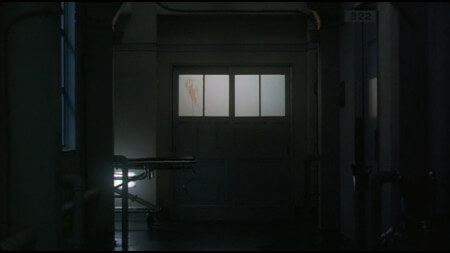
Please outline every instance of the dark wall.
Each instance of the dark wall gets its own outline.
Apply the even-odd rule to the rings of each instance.
[[[339,157],[339,60],[338,13],[338,4],[331,3],[318,10],[321,14],[322,24],[322,28],[320,31],[319,56],[320,65],[319,70],[319,88],[320,92],[319,99],[319,113],[320,123],[319,127],[320,131],[319,148],[321,156],[321,211],[322,219],[320,224],[322,229],[335,233],[340,230],[340,219],[339,215],[340,195],[339,188],[340,184]]]
[[[157,92],[156,88],[157,78],[156,48],[155,44],[157,31],[156,26],[157,17],[156,12],[157,7],[155,3],[139,2],[126,3],[129,9],[128,15],[121,13],[116,26],[115,31],[123,27],[123,35],[121,40],[116,42],[113,57],[114,68],[113,72],[114,76],[113,80],[114,92],[113,96],[114,154],[129,157],[151,157],[156,156],[156,118]],[[135,194],[152,203],[156,202],[156,184],[157,178],[154,174],[152,180],[144,180],[137,183],[136,187],[129,189],[131,194]],[[143,206],[135,202],[129,201],[129,206],[138,207]],[[115,199],[115,206],[121,206],[121,199]]]
[[[450,108],[449,100],[450,94],[449,82],[450,78],[450,48],[450,5],[447,3],[436,3],[427,7],[427,33],[426,37],[427,41],[427,61],[426,68],[428,72],[428,78],[427,82],[428,92],[428,116],[427,120],[428,126],[428,157],[429,161],[428,168],[434,170],[438,181],[437,206],[436,215],[443,217],[450,217],[450,198],[448,194],[450,191],[450,165],[449,161],[450,147],[449,148],[450,138],[449,132]]]
[[[448,113],[448,67],[449,23],[448,19],[449,7],[448,3],[377,3],[378,19],[378,75],[379,147],[379,171],[393,171],[400,170],[405,180],[414,183],[423,182],[427,177],[426,171],[433,170],[438,180],[438,188],[435,214],[440,223],[448,220],[447,208],[450,202],[445,192],[448,192]],[[345,144],[353,137],[352,129],[353,111],[347,106],[354,106],[351,96],[354,88],[353,79],[360,66],[357,62],[351,62],[356,49],[354,44],[359,32],[355,29],[359,24],[341,23],[340,28],[340,72],[342,81],[345,81],[345,105],[341,111],[341,140],[345,140],[341,145],[341,176],[348,174],[345,170],[351,158],[352,147]],[[382,224],[374,224],[370,226],[381,226],[384,232],[391,224],[397,221],[400,214],[400,193],[397,186],[389,188],[385,186],[382,190]],[[341,177],[341,214],[342,230],[346,235],[351,234],[350,224],[352,218],[344,204],[349,202],[349,181]],[[426,199],[421,199],[423,188],[417,187],[416,193],[413,197],[416,206],[426,205]],[[344,9],[352,9],[356,3],[344,3]]]
[[[86,206],[86,249],[113,249],[114,240],[114,226],[112,157],[113,153],[112,108],[112,25],[112,18],[120,4],[94,3],[80,5],[81,35],[80,41],[81,45],[81,82],[80,86],[83,98],[82,105],[82,124],[81,129],[84,139],[81,144],[84,155],[86,183],[86,189],[96,188],[101,193],[95,201]]]
[[[71,233],[63,235],[62,191],[72,190],[73,185],[62,181],[60,177],[66,168],[75,169],[79,164],[87,189],[97,188],[99,194],[95,202],[87,205],[85,226],[81,232],[87,240],[87,249],[112,249],[114,237],[112,167],[112,38],[111,19],[119,4],[80,4],[78,16],[81,67],[79,71],[78,104],[78,135],[77,152],[73,154],[63,154],[61,150],[61,122],[60,35],[60,2],[54,3],[7,3],[1,5],[1,79],[2,112],[1,117],[1,185],[0,222],[1,240],[16,235],[26,229],[31,229],[31,241],[36,243],[25,246],[36,250],[53,250],[64,249],[74,243],[78,243]],[[68,218],[69,226],[73,225],[73,219]]]
[[[413,4],[409,5],[399,4],[400,14],[400,126],[400,170],[408,181],[415,183],[423,181],[426,177],[426,173],[430,170],[435,171],[438,181],[438,213],[443,214],[444,207],[448,205],[449,201],[443,189],[448,189],[448,154],[448,138],[448,121],[448,106],[445,98],[448,94],[448,56],[449,27],[447,18],[449,9],[448,4]]]
[[[7,221],[6,217],[7,213],[7,182],[6,178],[7,156],[7,146],[5,141],[0,142],[0,183],[1,187],[0,192],[0,240],[4,238],[7,232],[6,225]],[[4,84],[4,71],[5,61],[4,57],[0,57],[0,77],[2,81],[0,83],[0,139],[5,140],[7,136],[6,129],[7,131],[6,119],[7,107],[6,98],[7,100],[6,91],[6,87]],[[0,52],[4,52],[4,37],[3,33],[0,33]],[[0,16],[4,16],[3,11],[3,5],[0,5]],[[0,18],[0,26],[2,30],[4,21],[4,20]]]
[[[400,120],[399,124],[400,132],[400,149],[399,160],[401,173],[412,180],[418,180],[428,168],[428,151],[429,147],[427,139],[428,127],[427,123],[428,119],[427,114],[429,102],[428,93],[429,93],[427,71],[424,64],[427,62],[427,50],[428,46],[427,41],[427,4],[400,4],[398,8],[401,8],[399,24],[400,28],[400,50],[399,54],[400,60],[399,64],[400,68],[400,87],[399,94]]]
[[[406,210],[412,215],[421,215],[421,212],[430,206],[436,205],[430,214],[436,219],[436,229],[442,229],[438,237],[448,232],[449,217],[448,208],[450,201],[448,196],[449,184],[449,165],[448,158],[449,150],[448,111],[449,55],[449,14],[450,9],[448,3],[416,3],[414,4],[398,4],[399,16],[399,34],[400,38],[399,65],[400,84],[399,123],[400,134],[399,151],[399,168],[406,182],[417,185],[408,191],[411,196],[406,206]],[[427,171],[433,171],[437,180],[437,190],[436,199],[427,193],[424,183],[428,178]],[[440,243],[447,243],[444,238]],[[434,245],[438,247],[443,245]]]
[[[152,51],[138,51],[126,48],[122,48],[114,53],[114,92],[113,101],[114,105],[113,109],[114,119],[114,154],[119,155],[123,155],[130,158],[137,157],[151,157],[156,156],[156,100],[157,96],[156,87],[156,75],[157,69],[156,60],[156,52]],[[137,183],[135,187],[129,189],[131,194],[137,194],[142,198],[153,203],[155,202],[155,185],[156,177],[151,180],[144,180]],[[142,207],[142,205],[130,201],[129,205],[132,206]],[[115,206],[121,206],[121,199],[115,199]]]
[[[357,72],[359,69],[355,66],[360,66],[357,62],[358,50],[361,43],[357,43],[358,28],[355,24],[347,23],[340,27],[339,32],[339,64],[340,80],[344,94],[343,103],[340,109],[340,193],[340,214],[341,232],[346,236],[353,239],[355,238],[355,223],[354,192],[353,177],[351,167],[355,160],[355,99],[355,89],[358,79]],[[342,8],[349,8],[350,4],[342,6]],[[344,14],[341,11],[341,19]]]
[[[213,44],[217,43],[224,44],[237,44],[286,43],[305,42],[305,36],[304,17],[297,15],[193,15],[189,16],[183,15],[161,15],[158,19],[158,43],[165,44],[169,43],[172,44]]]
[[[2,138],[2,145],[6,145],[7,155],[6,165],[3,172],[5,176],[6,184],[2,185],[7,195],[7,202],[1,204],[7,209],[6,220],[7,225],[5,233],[9,236],[29,228],[35,232],[37,241],[35,249],[58,249],[60,240],[59,233],[59,221],[58,191],[56,181],[56,173],[59,162],[59,153],[61,148],[60,128],[59,37],[59,3],[8,3],[2,5],[2,24],[3,49],[1,54],[3,59],[2,70],[2,87],[6,89],[4,99],[6,108],[7,129],[6,138]]]

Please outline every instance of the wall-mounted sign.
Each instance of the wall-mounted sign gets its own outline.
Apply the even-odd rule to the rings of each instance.
[[[376,22],[376,11],[374,10],[369,11],[367,10],[348,10],[350,11],[345,11],[345,22],[354,22],[358,23],[369,22]]]

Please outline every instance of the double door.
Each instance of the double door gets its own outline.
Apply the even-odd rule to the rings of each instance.
[[[290,140],[292,131],[290,121],[290,74],[289,67],[243,67],[224,66],[220,67],[178,67],[173,70],[173,153],[178,156],[194,156],[198,162],[193,171],[176,171],[173,175],[175,213],[179,218],[221,220],[246,219],[269,219],[287,215],[293,207],[293,175],[291,167]]]

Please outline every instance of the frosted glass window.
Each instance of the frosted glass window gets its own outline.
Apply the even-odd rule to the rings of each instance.
[[[259,75],[235,75],[235,116],[239,117],[240,116],[259,116]]]
[[[229,116],[229,75],[205,75],[205,116]]]
[[[203,75],[179,75],[179,102],[178,106],[179,116],[203,116]]]
[[[285,75],[261,75],[261,116],[285,116]]]

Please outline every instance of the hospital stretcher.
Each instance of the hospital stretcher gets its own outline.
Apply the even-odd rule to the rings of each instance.
[[[193,166],[196,162],[195,158],[191,157],[159,157],[137,158],[126,158],[125,156],[117,155],[113,157],[113,165],[115,169],[122,170],[122,176],[113,178],[116,180],[122,180],[122,183],[115,186],[114,189],[116,196],[122,198],[122,250],[128,250],[128,199],[136,202],[144,206],[148,209],[147,223],[150,228],[153,221],[153,214],[162,210],[160,207],[128,192],[128,183],[134,181],[143,180],[147,178],[151,179],[154,170],[168,170],[191,169],[193,172]],[[131,169],[136,170],[140,170],[143,172],[135,176],[128,177],[128,172]]]

